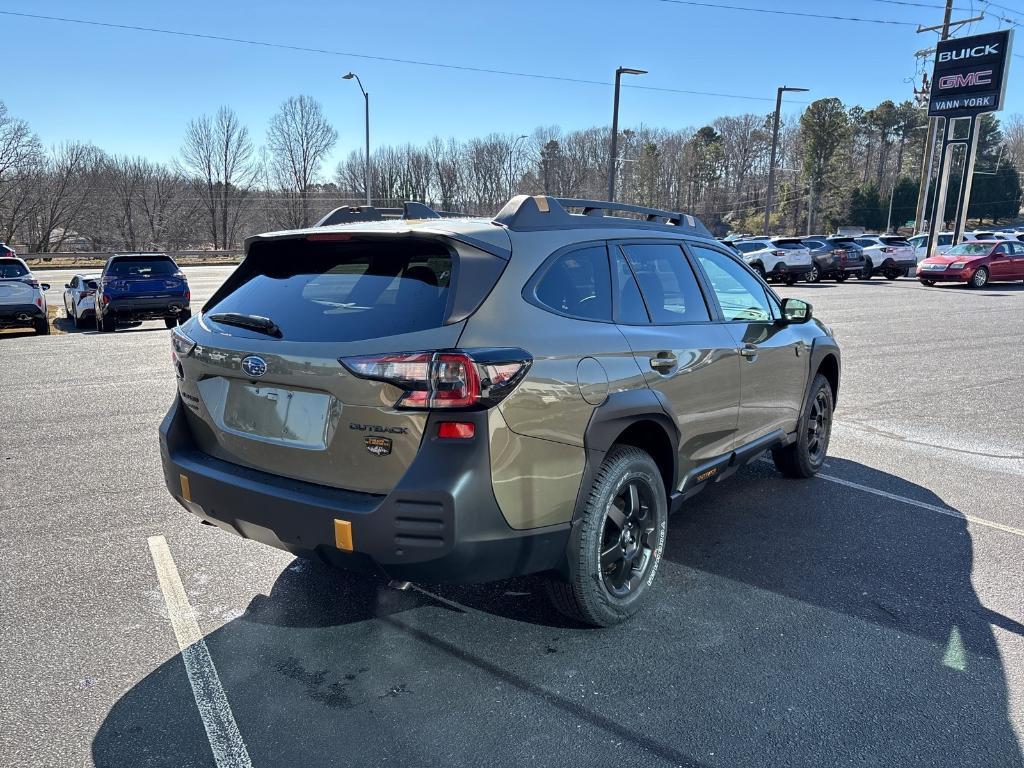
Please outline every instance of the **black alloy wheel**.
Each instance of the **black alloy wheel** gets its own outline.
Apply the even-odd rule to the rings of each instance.
[[[637,589],[647,576],[657,545],[656,528],[652,511],[653,503],[653,491],[646,482],[637,477],[626,482],[612,500],[607,513],[603,527],[600,559],[603,581],[610,594],[619,598],[624,598]]]

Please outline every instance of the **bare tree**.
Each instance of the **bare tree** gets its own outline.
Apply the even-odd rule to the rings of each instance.
[[[292,228],[305,227],[311,225],[310,189],[317,180],[324,160],[336,143],[338,136],[337,132],[328,122],[319,103],[309,95],[288,98],[271,119],[267,134],[267,143],[270,155],[269,174],[282,194],[283,203],[281,225]]]
[[[188,176],[206,214],[211,239],[215,248],[228,248],[235,244],[242,213],[248,204],[252,185],[260,171],[248,129],[240,123],[236,114],[226,106],[220,108],[213,118],[205,115],[189,123],[186,130],[185,142],[181,150],[183,171]]]
[[[35,199],[33,207],[25,227],[25,235],[31,251],[46,252],[59,249],[75,233],[75,228],[83,222],[83,214],[93,199],[105,162],[102,152],[93,145],[69,141],[53,149],[44,164],[32,177]]]
[[[27,182],[38,171],[43,159],[42,146],[26,122],[11,116],[5,104],[0,100],[0,241],[10,241],[29,215],[32,202],[32,185]]]

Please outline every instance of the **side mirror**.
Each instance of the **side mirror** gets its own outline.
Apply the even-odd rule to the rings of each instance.
[[[794,298],[785,298],[782,303],[782,322],[786,324],[801,324],[810,321],[812,317],[812,305],[805,301]]]
[[[66,283],[64,286],[65,289],[69,289],[71,288],[71,284],[70,283]]]
[[[43,291],[49,291],[51,287],[52,286],[48,283],[41,283],[40,285]]]

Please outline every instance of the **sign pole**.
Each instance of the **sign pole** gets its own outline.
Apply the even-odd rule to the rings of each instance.
[[[954,243],[959,243],[961,235],[965,229],[972,189],[974,171],[977,148],[979,139],[981,114],[970,117],[970,132],[963,173],[961,180],[958,201],[958,209],[954,229]]]

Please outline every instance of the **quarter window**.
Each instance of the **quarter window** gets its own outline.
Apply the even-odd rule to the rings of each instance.
[[[657,324],[710,321],[710,316],[695,276],[679,245],[662,243],[624,245],[623,250],[635,275],[652,322]]]
[[[603,244],[572,251],[560,256],[550,265],[537,285],[535,296],[540,303],[558,313],[582,319],[609,322],[612,316],[611,305],[611,280],[608,264],[607,250]]]
[[[772,317],[771,305],[763,288],[758,280],[746,269],[729,257],[716,251],[699,246],[691,246],[694,254],[705,271],[720,305],[724,318],[729,321],[770,322]]]

